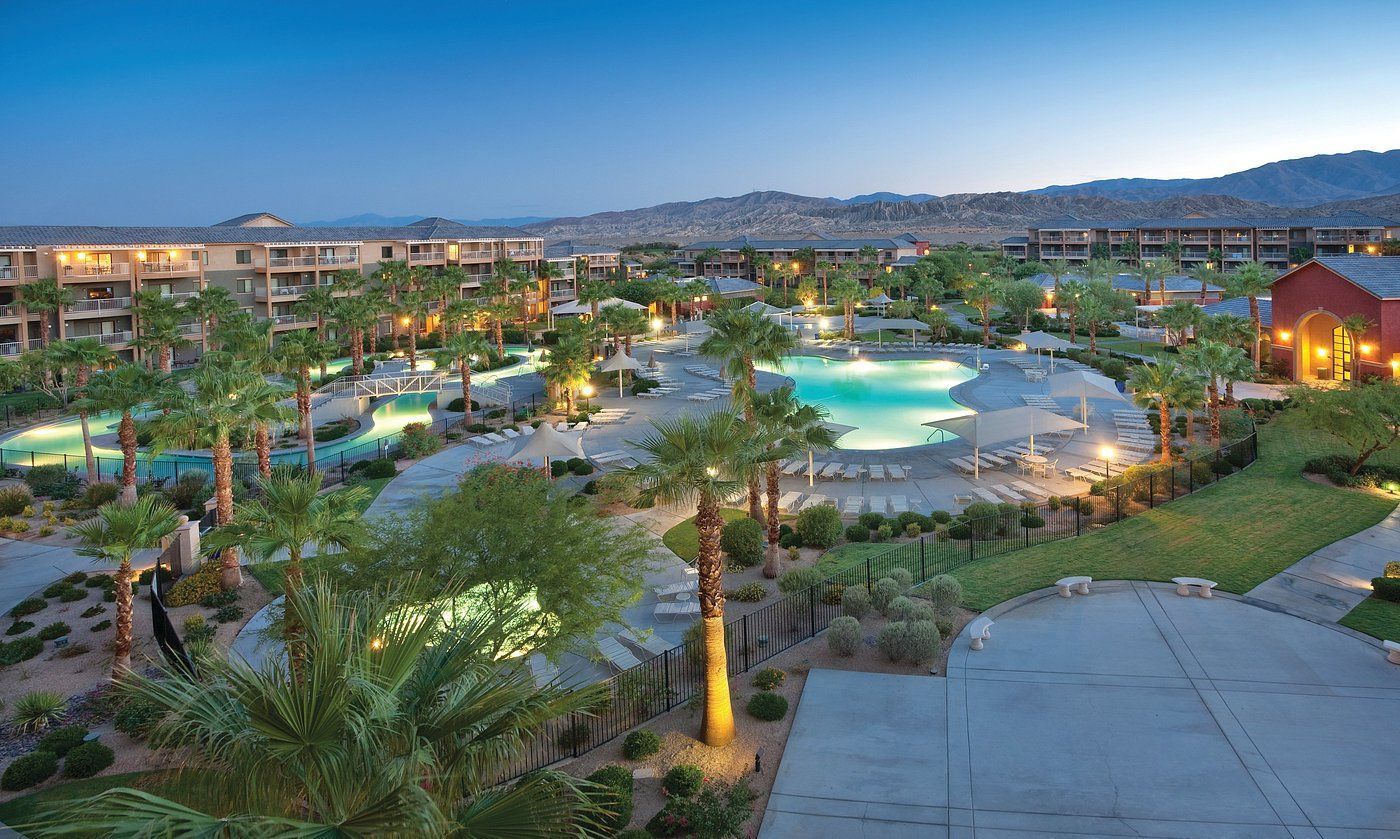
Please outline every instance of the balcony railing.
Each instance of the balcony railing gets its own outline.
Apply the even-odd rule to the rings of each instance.
[[[313,318],[297,314],[273,315],[271,319],[275,325],[305,324],[309,326],[314,325],[317,321]]]
[[[542,250],[530,248],[528,249],[509,249],[506,254],[512,258],[533,258],[542,256]]]
[[[96,312],[104,312],[131,308],[132,298],[128,296],[123,297],[100,298],[83,300],[78,300],[65,308],[66,313],[70,314]]]
[[[154,274],[199,273],[201,263],[197,260],[174,260],[172,261],[165,261],[143,262],[139,263],[141,274]]]
[[[38,266],[22,265],[11,265],[7,266],[0,266],[0,280],[9,279],[36,279],[38,276]]]
[[[1140,241],[1145,244],[1165,244],[1167,240],[1166,235],[1154,234],[1143,234]]]
[[[322,255],[317,258],[318,265],[324,267],[333,267],[358,264],[359,260],[358,255]]]
[[[94,336],[79,336],[82,337],[96,337],[103,345],[112,345],[128,343],[132,340],[132,332],[128,331],[120,331],[122,332],[107,333]]]
[[[1288,241],[1288,236],[1285,234],[1260,234],[1257,240],[1261,243],[1267,243],[1286,244]]]
[[[270,289],[263,287],[255,287],[255,299],[266,300],[270,295],[272,299],[299,297],[316,288],[316,284],[302,284],[287,286],[275,286]]]
[[[487,250],[483,251],[475,250],[465,250],[459,252],[459,261],[493,261],[496,255],[494,251]]]
[[[20,313],[19,308],[17,304],[5,304],[0,306],[0,318],[18,317]]]
[[[1333,244],[1358,243],[1380,243],[1382,240],[1381,235],[1361,232],[1332,232],[1318,231],[1315,235],[1316,243]]]
[[[90,263],[79,263],[81,264],[63,266],[62,271],[64,278],[91,276],[106,277],[124,277],[130,275],[131,269],[129,263],[113,263],[105,265]]]
[[[23,344],[19,342],[6,342],[0,344],[0,356],[14,356],[22,354],[25,348]]]
[[[314,268],[317,264],[317,257],[313,256],[271,257],[265,260],[259,259],[255,260],[255,267],[264,267],[273,269],[288,268]]]
[[[1240,260],[1247,261],[1253,258],[1249,251],[1226,251],[1223,257],[1227,260]]]
[[[203,324],[199,321],[181,323],[179,326],[180,333],[187,336],[194,336],[201,335],[203,331]]]
[[[426,262],[442,260],[446,259],[446,251],[431,251],[429,252],[418,252],[409,254],[409,262]]]

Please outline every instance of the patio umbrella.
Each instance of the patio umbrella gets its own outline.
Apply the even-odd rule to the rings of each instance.
[[[867,304],[877,308],[883,313],[886,306],[894,300],[883,293],[865,301]]]
[[[577,300],[573,300],[555,306],[551,311],[553,315],[574,315],[591,314],[591,304],[584,304]],[[645,310],[645,306],[619,298],[610,298],[599,303],[600,309],[616,305],[620,305],[630,309]]]
[[[1097,398],[1108,398],[1128,402],[1128,396],[1119,390],[1115,379],[1085,371],[1074,371],[1053,375],[1046,380],[1050,388],[1049,396],[1079,396],[1081,405],[1081,417],[1083,428],[1087,431],[1087,400],[1091,395]]]
[[[531,436],[521,438],[512,454],[511,459],[525,460],[542,459],[544,472],[551,475],[549,464],[551,459],[557,457],[585,457],[581,442],[582,432],[560,432],[547,422],[542,422]]]
[[[642,364],[634,358],[628,355],[624,351],[620,350],[597,366],[600,372],[618,372],[619,397],[623,397],[623,370],[639,370],[643,368]]]
[[[703,320],[691,320],[680,323],[681,331],[685,337],[685,346],[687,353],[690,348],[690,338],[692,334],[703,336],[713,331],[711,327]]]
[[[837,438],[857,429],[857,427],[828,421],[825,421],[821,424]],[[809,487],[814,486],[814,477],[812,473],[812,468],[814,464],[814,455],[813,451],[810,447],[808,450],[808,467]]]
[[[877,340],[882,346],[882,330],[886,328],[894,330],[910,330],[912,340],[917,343],[917,333],[921,331],[931,331],[930,327],[921,321],[912,318],[898,319],[885,318],[880,318],[867,319],[859,325],[862,329],[867,330],[872,327],[877,330]]]
[[[1053,351],[1058,350],[1064,350],[1074,347],[1073,343],[1041,331],[1022,333],[1016,338],[1029,349],[1035,349],[1037,353],[1041,350],[1048,350],[1050,354],[1050,369],[1053,373],[1054,363]]]
[[[1079,424],[1070,418],[1044,409],[1024,406],[1008,409],[971,414],[923,423],[924,426],[938,428],[957,435],[974,447],[974,478],[980,477],[980,448],[1000,443],[1030,437],[1030,452],[1034,455],[1034,438],[1036,434],[1053,433],[1077,428]]]

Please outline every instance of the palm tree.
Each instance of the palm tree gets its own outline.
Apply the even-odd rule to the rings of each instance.
[[[74,301],[74,295],[72,290],[61,285],[56,278],[48,277],[21,286],[21,299],[26,312],[39,314],[41,345],[47,347],[49,343],[52,325],[50,315],[61,312],[64,307],[72,305]]]
[[[294,391],[280,384],[275,384],[260,376],[237,396],[243,403],[249,420],[254,429],[254,446],[259,474],[265,478],[271,474],[271,429],[274,424],[279,425],[289,424],[298,418],[298,410],[282,404]]]
[[[136,502],[138,440],[133,413],[149,404],[161,401],[169,395],[170,381],[167,375],[134,363],[123,363],[111,371],[93,376],[84,389],[83,395],[74,405],[82,413],[117,413],[120,417],[118,423],[118,440],[123,456],[120,503],[127,506]]]
[[[631,356],[634,336],[643,334],[647,331],[649,323],[648,319],[643,311],[624,307],[614,320],[613,326],[622,337],[624,352]]]
[[[472,416],[471,389],[472,364],[481,359],[487,358],[492,350],[485,339],[479,332],[463,330],[456,332],[448,338],[442,348],[432,355],[437,369],[446,371],[455,363],[459,370],[461,377],[461,391],[464,408],[463,425],[470,425]]]
[[[590,318],[596,322],[600,313],[600,305],[613,296],[611,287],[604,282],[582,278],[578,281],[577,296],[578,303],[590,305]]]
[[[843,333],[846,340],[855,340],[855,311],[857,303],[864,299],[865,291],[858,281],[851,276],[848,269],[843,268],[838,270],[838,278],[830,285],[830,295],[843,306],[843,314],[844,320]]]
[[[1188,368],[1204,377],[1207,395],[1209,423],[1209,441],[1212,447],[1220,447],[1221,382],[1230,380],[1248,366],[1242,349],[1204,338],[1182,352],[1184,362]]]
[[[1063,277],[1069,275],[1073,267],[1064,259],[1049,260],[1044,264],[1045,272],[1053,278],[1053,300],[1055,307],[1055,316],[1058,321],[1060,315],[1059,301],[1061,290],[1061,284]]]
[[[742,492],[744,485],[767,456],[738,415],[722,410],[703,415],[686,415],[652,420],[653,431],[642,440],[630,443],[648,455],[644,464],[623,471],[638,489],[641,504],[695,504],[699,547],[696,561],[704,659],[704,697],[701,738],[709,746],[720,747],[732,742],[735,730],[729,691],[725,646],[723,572],[719,543],[723,520],[720,515],[720,504]]]
[[[45,352],[53,364],[66,371],[72,370],[74,390],[79,396],[88,384],[93,372],[108,367],[116,362],[116,355],[98,340],[93,338],[65,339],[50,344]],[[77,411],[83,440],[88,482],[99,482],[89,424],[89,412],[80,406]]]
[[[777,366],[797,347],[797,339],[793,332],[760,314],[743,310],[722,310],[708,320],[712,330],[701,343],[699,352],[720,362],[724,372],[732,381],[733,406],[742,409],[750,436],[757,435],[758,427],[753,401],[756,391],[756,362]],[[759,476],[755,473],[751,478],[748,489],[749,515],[756,521],[763,521]]]
[[[829,450],[836,447],[836,435],[823,422],[829,415],[822,407],[800,403],[791,385],[783,385],[767,393],[755,395],[753,402],[761,437],[767,447],[770,458],[765,464],[766,480],[766,515],[768,550],[763,573],[769,579],[778,577],[779,509],[778,505],[779,483],[779,461],[809,449]]]
[[[1068,312],[1068,335],[1071,343],[1075,343],[1079,312],[1084,302],[1092,297],[1091,288],[1087,283],[1079,280],[1067,280],[1062,283],[1061,293],[1057,298],[1057,306]]]
[[[1249,300],[1250,317],[1254,330],[1250,353],[1254,370],[1258,372],[1261,366],[1261,344],[1262,326],[1258,298],[1266,294],[1277,276],[1277,272],[1259,262],[1249,262],[1242,265],[1234,274],[1227,276],[1227,288],[1234,296],[1245,296]]]
[[[468,281],[467,273],[459,265],[449,265],[439,272],[433,273],[424,278],[422,292],[425,297],[437,303],[439,338],[440,344],[445,344],[449,334],[449,327],[447,314],[450,301],[461,298],[460,287]]]
[[[1194,335],[1204,323],[1205,315],[1197,305],[1188,301],[1181,300],[1165,306],[1156,313],[1156,319],[1165,327],[1169,344],[1180,347],[1185,345],[1189,335]]]
[[[1133,402],[1143,409],[1155,408],[1159,411],[1160,459],[1163,464],[1171,461],[1171,397],[1187,384],[1183,380],[1191,378],[1190,373],[1171,359],[1163,359],[1155,363],[1142,364],[1133,368],[1127,384],[1133,391]]]
[[[1186,421],[1185,437],[1189,446],[1195,439],[1195,424],[1198,410],[1208,405],[1207,394],[1204,385],[1204,380],[1196,376],[1194,381],[1183,381],[1182,386],[1170,396],[1168,401],[1176,408],[1181,410],[1185,413]]]
[[[188,346],[191,342],[186,338],[180,328],[179,319],[181,308],[172,298],[155,289],[148,289],[136,293],[133,297],[133,309],[136,313],[138,336],[133,343],[147,359],[148,365],[152,356],[156,358],[160,371],[168,373],[173,370],[173,351],[178,347]]]
[[[221,351],[208,354],[212,363],[230,363],[236,360],[244,364],[261,378],[241,397],[255,408],[250,415],[254,428],[254,445],[259,473],[266,477],[271,471],[271,425],[288,422],[296,415],[279,403],[292,393],[285,387],[271,384],[265,377],[285,373],[284,359],[273,352],[272,321],[241,321],[235,329],[232,324],[225,326],[220,334]]]
[[[1359,364],[1362,353],[1361,348],[1364,343],[1365,334],[1377,324],[1364,315],[1358,313],[1349,315],[1341,319],[1340,325],[1347,335],[1351,346],[1350,361],[1351,365],[1350,376],[1353,388],[1360,383],[1359,374]]]
[[[696,272],[696,276],[705,276],[704,265],[707,263],[716,261],[720,259],[722,253],[718,248],[710,247],[702,250],[697,256],[695,260]]]
[[[322,365],[333,356],[333,349],[319,340],[312,332],[303,330],[286,335],[273,350],[282,371],[291,375],[294,381],[300,434],[306,449],[307,472],[316,472],[315,447],[312,418],[310,370],[312,366]]]
[[[568,333],[560,336],[560,340],[545,351],[540,369],[541,374],[557,398],[564,399],[566,415],[573,415],[574,390],[589,380],[592,371],[593,353],[581,334]]]
[[[1089,337],[1089,347],[1091,355],[1097,353],[1097,332],[1100,327],[1112,319],[1112,311],[1100,298],[1091,292],[1076,300],[1074,309],[1075,315],[1085,326]]]
[[[1152,286],[1155,282],[1159,287],[1160,297],[1159,302],[1164,305],[1166,301],[1165,279],[1175,273],[1175,265],[1168,259],[1163,258],[1144,261],[1139,267],[1138,274],[1144,285],[1144,303],[1151,303]]]
[[[991,327],[990,310],[1000,297],[1003,285],[1000,279],[990,274],[977,273],[971,277],[965,293],[965,302],[977,308],[981,316],[983,333],[983,347],[989,347]]]
[[[394,309],[394,316],[398,324],[407,335],[407,354],[410,371],[417,371],[417,337],[419,329],[419,321],[425,317],[431,297],[423,292],[415,290],[403,293]]]
[[[184,309],[198,316],[207,347],[208,338],[217,331],[220,321],[240,311],[240,307],[233,295],[226,287],[215,285],[207,285],[184,303]]]
[[[333,287],[325,285],[319,285],[305,292],[293,306],[293,312],[299,316],[312,318],[316,321],[315,334],[317,340],[324,343],[327,338],[327,320],[333,316],[337,303]],[[320,362],[319,374],[322,381],[326,378],[326,362],[334,358],[335,353],[327,353],[325,361]]]
[[[1207,264],[1195,264],[1186,272],[1188,277],[1200,283],[1200,292],[1199,301],[1202,307],[1205,303],[1209,286],[1218,282],[1219,276],[1217,272]]]
[[[159,547],[161,541],[181,524],[180,514],[157,495],[150,495],[128,506],[109,503],[101,506],[96,516],[72,526],[69,532],[81,541],[77,554],[94,558],[103,566],[117,565],[115,576],[116,612],[112,678],[116,682],[129,673],[131,660],[133,603],[132,590],[132,555],[138,550]]]
[[[343,298],[336,301],[332,314],[338,330],[348,334],[352,375],[359,376],[364,373],[364,337],[367,330],[373,329],[378,322],[378,305],[374,295],[361,295]]]
[[[1249,347],[1254,335],[1254,328],[1249,318],[1227,313],[1223,313],[1207,317],[1203,326],[1198,332],[1198,336],[1222,342],[1230,346],[1244,349]],[[1224,404],[1232,406],[1235,402],[1233,387],[1236,379],[1227,379],[1224,397]],[[1249,375],[1241,378],[1251,378]]]
[[[273,561],[285,554],[283,592],[290,593],[300,590],[303,584],[303,557],[307,546],[313,546],[319,554],[331,550],[347,550],[362,543],[367,532],[362,523],[360,505],[368,500],[368,490],[360,485],[322,495],[323,475],[316,473],[300,473],[283,467],[259,479],[258,497],[237,504],[232,522],[215,530],[206,537],[208,548],[240,547],[255,561]],[[295,610],[288,610],[284,630],[292,670],[301,676],[304,659],[304,643]]]
[[[758,277],[758,250],[748,243],[739,248],[739,254],[744,264],[746,273],[751,281],[757,281]]]
[[[557,772],[534,773],[506,787],[497,784],[510,774],[511,758],[552,733],[551,722],[591,711],[599,703],[598,691],[571,692],[555,686],[536,687],[527,669],[492,661],[480,652],[498,642],[509,615],[425,620],[420,610],[404,608],[405,593],[396,589],[342,593],[320,580],[288,596],[285,609],[305,627],[305,663],[301,678],[280,658],[255,669],[236,656],[203,659],[198,677],[170,666],[153,678],[134,673],[119,686],[123,699],[152,703],[164,719],[152,736],[186,760],[171,782],[181,802],[214,802],[204,810],[151,793],[119,786],[60,809],[41,827],[54,832],[77,830],[93,835],[246,836],[515,836],[524,837],[601,836],[594,817],[606,813],[593,789]]]
[[[816,271],[820,274],[822,294],[822,307],[828,306],[828,278],[830,274],[836,267],[834,263],[827,261],[820,261],[816,263]]]
[[[538,262],[536,270],[536,278],[542,293],[541,299],[545,306],[547,315],[551,296],[551,283],[564,277],[564,271],[558,264],[545,260]]]

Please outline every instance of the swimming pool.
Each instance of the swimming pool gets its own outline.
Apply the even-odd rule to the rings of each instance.
[[[839,361],[813,356],[796,356],[786,360],[779,369],[761,365],[764,370],[791,377],[795,381],[798,395],[804,402],[819,404],[829,412],[831,422],[857,427],[840,438],[840,448],[858,450],[889,449],[923,445],[939,441],[936,432],[921,423],[970,414],[972,410],[956,402],[949,393],[952,388],[975,377],[977,373],[964,366],[947,360],[925,360]]]

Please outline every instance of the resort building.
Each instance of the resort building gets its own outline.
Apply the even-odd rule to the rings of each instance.
[[[1208,282],[1203,289],[1200,281],[1184,275],[1166,276],[1161,284],[1153,282],[1150,289],[1145,288],[1142,278],[1133,274],[1121,273],[1111,278],[1110,283],[1115,290],[1125,291],[1133,295],[1139,306],[1160,306],[1183,300],[1195,303],[1211,303],[1222,299],[1224,288]],[[1047,302],[1052,298],[1056,280],[1050,274],[1042,273],[1028,278],[1046,290]],[[1062,283],[1067,280],[1083,280],[1079,275],[1069,274],[1060,278]],[[1165,285],[1165,298],[1161,292]]]
[[[482,283],[490,279],[496,259],[510,259],[535,275],[544,257],[544,240],[510,227],[470,227],[442,218],[427,218],[401,227],[301,227],[269,213],[253,213],[202,227],[0,226],[0,356],[12,356],[40,344],[40,317],[49,317],[51,338],[95,337],[126,358],[136,355],[132,343],[139,327],[132,296],[152,289],[177,300],[188,299],[210,284],[226,287],[246,312],[273,322],[275,333],[314,327],[315,319],[295,312],[295,304],[312,288],[330,285],[336,271],[351,270],[368,277],[385,261],[403,261],[407,266],[435,271],[458,265],[468,276],[459,289],[464,298],[478,296]],[[73,293],[76,302],[46,315],[24,309],[22,288],[28,283],[52,276]],[[193,346],[182,353],[186,359],[207,344],[201,321],[191,316],[183,327]],[[572,276],[567,282],[572,296]]]
[[[867,264],[867,257],[862,256],[862,249],[873,248],[876,252],[874,263],[882,269],[893,268],[901,259],[921,257],[929,253],[930,243],[907,232],[890,238],[841,238],[819,233],[792,239],[763,239],[746,236],[720,241],[701,241],[686,245],[678,250],[674,261],[684,273],[704,277],[738,277],[754,280],[760,279],[765,268],[775,263],[789,265],[798,260],[798,253],[811,248],[818,264],[825,263],[835,266]],[[751,248],[753,260],[748,257]]]
[[[1330,217],[1210,217],[1195,215],[1164,219],[1095,220],[1069,216],[1040,222],[1027,229],[1027,235],[1010,237],[1001,241],[1003,256],[1020,261],[1065,260],[1073,264],[1093,258],[1113,258],[1135,266],[1142,260],[1173,258],[1185,269],[1197,265],[1210,265],[1226,272],[1246,262],[1257,261],[1282,271],[1314,256],[1332,256],[1352,254],[1379,254],[1384,240],[1400,238],[1400,221],[1357,213],[1348,213]]]
[[[575,264],[575,275],[582,279],[601,281],[614,278],[622,261],[621,250],[605,245],[581,243],[570,240],[545,245],[545,258],[551,261],[570,258]]]
[[[1272,286],[1270,345],[1272,358],[1279,369],[1296,380],[1350,380],[1354,374],[1361,377],[1394,376],[1400,366],[1400,256],[1379,256],[1350,255],[1318,257],[1282,275]],[[1362,315],[1372,324],[1353,346],[1352,338],[1341,322],[1351,315]]]

